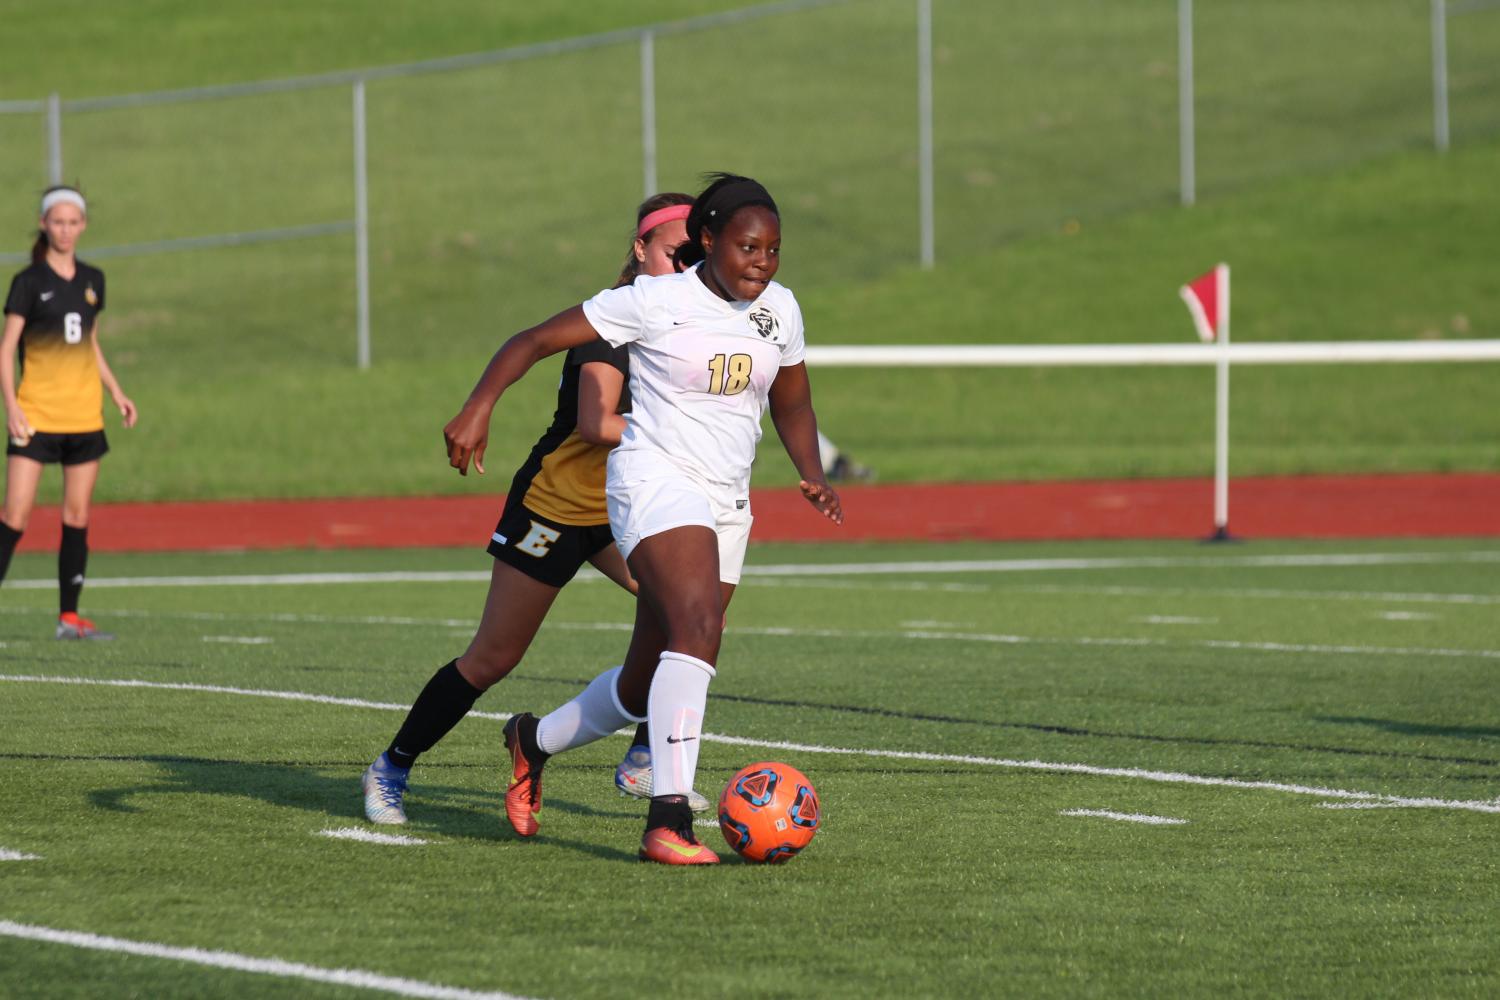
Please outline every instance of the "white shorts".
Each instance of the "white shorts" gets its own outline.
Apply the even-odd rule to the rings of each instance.
[[[718,540],[720,581],[738,585],[753,520],[746,491],[707,483],[687,473],[668,459],[648,451],[611,452],[608,459],[606,493],[611,530],[622,556],[627,560],[640,540],[680,526],[701,525],[714,530]]]

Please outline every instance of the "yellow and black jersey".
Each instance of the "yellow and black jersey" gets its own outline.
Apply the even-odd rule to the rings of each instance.
[[[72,280],[63,279],[44,262],[27,267],[13,278],[3,311],[25,319],[20,344],[21,380],[16,397],[33,430],[51,433],[84,433],[103,430],[101,381],[93,339],[96,320],[105,305],[105,285],[103,272],[79,261]]]
[[[591,526],[609,523],[605,497],[606,460],[610,447],[585,442],[577,432],[579,385],[582,366],[590,362],[609,363],[627,377],[616,412],[629,412],[628,347],[612,347],[600,339],[572,350],[566,354],[553,420],[513,479],[511,490],[511,503],[519,497],[526,507],[562,525]]]

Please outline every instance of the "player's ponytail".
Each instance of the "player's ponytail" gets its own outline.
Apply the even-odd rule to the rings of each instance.
[[[762,185],[750,178],[722,172],[707,175],[711,182],[695,200],[686,221],[687,239],[677,250],[673,260],[680,271],[706,260],[706,253],[702,244],[702,235],[705,230],[717,237],[739,209],[754,205],[764,206],[779,217],[779,210],[770,194]]]
[[[31,249],[31,260],[34,265],[44,263],[49,245],[49,241],[45,233],[39,230]]]
[[[648,222],[649,217],[662,210],[678,206],[690,206],[694,200],[692,196],[676,192],[665,192],[650,196],[638,206],[636,229],[620,273],[614,287],[620,287],[631,284],[642,272],[642,266],[635,254],[635,241],[642,240],[649,243],[655,230],[661,223]]]

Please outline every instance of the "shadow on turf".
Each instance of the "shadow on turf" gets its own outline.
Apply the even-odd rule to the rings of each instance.
[[[360,764],[350,764],[348,773],[330,774],[323,769],[342,765],[261,762],[159,755],[24,755],[0,755],[6,757],[139,762],[153,765],[163,770],[158,780],[137,785],[93,790],[87,797],[92,806],[114,812],[139,812],[143,808],[131,800],[163,794],[208,794],[259,800],[272,805],[304,809],[333,821],[344,820],[361,825],[366,824],[359,784]],[[462,787],[414,782],[408,799],[416,821],[414,828],[456,837],[497,841],[520,841],[502,820],[499,789],[493,794]],[[545,799],[548,811],[596,818],[633,819],[644,814],[639,810],[610,810],[552,797]],[[634,858],[633,854],[602,846],[541,835],[536,840],[610,859]],[[583,768],[598,773],[598,767]]]
[[[1318,717],[1316,721],[1327,723],[1368,727],[1402,735],[1446,737],[1474,740],[1491,740],[1500,739],[1500,728],[1477,726],[1460,726],[1405,722],[1400,720],[1359,717],[1336,717]]]

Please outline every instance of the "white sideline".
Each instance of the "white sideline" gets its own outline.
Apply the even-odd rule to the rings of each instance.
[[[780,577],[887,575],[951,573],[996,573],[1107,569],[1277,567],[1343,567],[1350,566],[1500,562],[1500,551],[1443,553],[1362,553],[1298,554],[1196,558],[1176,557],[1120,557],[1021,559],[747,565],[742,572],[747,576]],[[89,577],[89,588],[322,585],[400,583],[488,582],[492,573],[486,571],[406,571],[116,577]],[[56,587],[56,579],[19,579],[5,582],[13,589],[50,589]],[[587,579],[603,579],[602,575],[592,572]]]
[[[1238,598],[1287,600],[1317,599],[1387,603],[1443,603],[1481,605],[1500,604],[1500,594],[1296,590],[1271,588],[1196,588],[1137,586],[1041,585],[1023,585],[1003,588],[1006,593],[1053,594],[1090,594],[1106,596],[1118,596]]]
[[[1078,809],[1060,810],[1059,815],[1078,817],[1095,817],[1151,825],[1186,825],[1189,821],[1185,819],[1157,816],[1146,814],[1124,813],[1106,810]]]
[[[427,845],[428,841],[419,838],[402,835],[380,833],[360,828],[330,828],[320,831],[318,835],[329,838],[389,845],[410,846]]]
[[[1500,814],[1500,800],[1448,800],[1431,797],[1412,798],[1372,792],[1301,785],[1283,782],[1216,777],[1145,769],[1097,766],[1087,764],[861,748],[848,748],[763,740],[705,732],[700,736],[704,742],[806,753],[965,764],[1036,771],[1110,777],[1199,786],[1272,791],[1332,799],[1391,804],[1411,808],[1432,808]],[[232,694],[384,710],[407,711],[410,706],[296,692],[237,688],[199,684],[23,675],[0,675],[0,681],[140,688]],[[500,720],[510,716],[499,713],[472,712],[468,715]]]
[[[93,950],[177,961],[230,970],[327,983],[432,1000],[526,1000],[516,994],[494,991],[478,991],[389,976],[358,969],[330,969],[272,958],[259,958],[225,951],[177,947],[17,923],[0,919],[0,936],[66,945]]]
[[[22,861],[41,860],[41,856],[36,855],[4,848],[0,848],[0,861]]]

